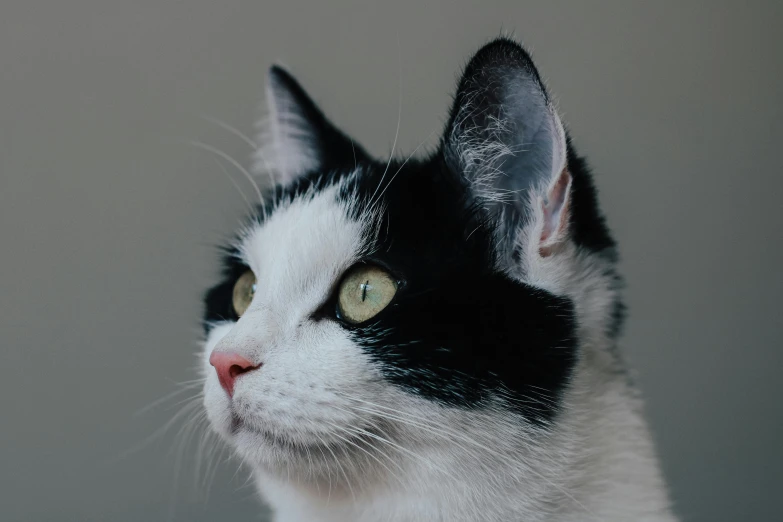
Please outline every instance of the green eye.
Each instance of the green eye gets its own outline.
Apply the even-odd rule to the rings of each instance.
[[[250,305],[254,296],[256,288],[256,278],[254,274],[251,270],[248,270],[238,278],[233,289],[232,301],[233,307],[238,316],[242,316]]]
[[[397,291],[397,282],[387,271],[379,267],[371,265],[357,265],[347,273],[339,287],[337,304],[340,317],[349,323],[358,324],[368,320],[380,313],[392,300]]]

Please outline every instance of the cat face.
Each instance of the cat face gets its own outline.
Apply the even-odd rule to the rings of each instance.
[[[207,292],[203,362],[206,411],[212,426],[249,462],[270,472],[314,478],[335,474],[384,476],[390,465],[406,466],[412,447],[443,447],[454,441],[454,433],[477,430],[486,438],[513,429],[528,434],[553,428],[579,356],[579,342],[589,329],[611,333],[615,328],[613,299],[590,289],[589,273],[613,246],[596,209],[592,186],[581,162],[569,152],[563,128],[526,53],[513,42],[499,40],[483,48],[466,67],[440,147],[427,158],[377,161],[335,128],[289,74],[275,66],[270,72],[271,134],[256,158],[257,170],[272,171],[276,177],[257,213],[226,251],[222,282]],[[597,279],[609,274],[603,264]]]

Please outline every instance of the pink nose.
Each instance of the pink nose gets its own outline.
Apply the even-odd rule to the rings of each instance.
[[[235,381],[238,376],[256,369],[260,368],[262,364],[254,364],[236,353],[228,352],[213,351],[209,359],[210,364],[216,369],[220,384],[230,397],[233,395]]]

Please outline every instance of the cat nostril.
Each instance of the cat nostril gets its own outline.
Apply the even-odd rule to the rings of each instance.
[[[235,378],[239,375],[245,373],[257,368],[261,365],[253,366],[246,366],[244,367],[237,364],[232,364],[229,369],[229,374],[231,378]]]
[[[216,370],[220,384],[230,397],[233,396],[235,381],[238,376],[256,369],[260,368],[262,364],[255,364],[238,354],[230,352],[213,352],[210,357],[209,362]]]

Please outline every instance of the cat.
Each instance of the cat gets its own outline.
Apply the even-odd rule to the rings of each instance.
[[[637,393],[630,383],[617,346],[623,317],[616,247],[597,204],[596,192],[584,160],[576,153],[527,51],[511,39],[499,38],[482,47],[465,66],[439,146],[425,158],[377,160],[331,123],[290,73],[276,65],[269,70],[267,93],[270,117],[254,160],[256,173],[274,177],[255,213],[224,251],[222,282],[207,292],[203,357],[204,403],[210,424],[251,471],[258,490],[278,522],[421,521],[675,521]]]

